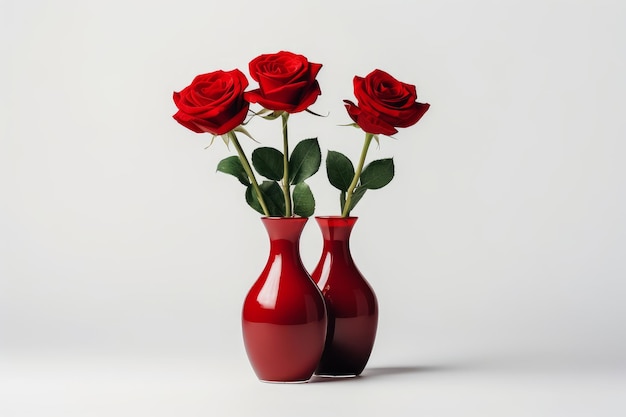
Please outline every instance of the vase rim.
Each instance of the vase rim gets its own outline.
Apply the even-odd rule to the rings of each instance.
[[[315,216],[316,219],[358,219],[358,216],[348,216],[344,217],[340,215],[329,215],[325,216]]]
[[[307,217],[295,216],[291,217],[275,216],[261,216],[261,220],[269,220],[273,221],[278,220],[292,220],[290,221],[296,220],[300,221],[310,219]]]

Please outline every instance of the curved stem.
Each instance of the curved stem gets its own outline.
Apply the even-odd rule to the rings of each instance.
[[[355,174],[351,183],[348,189],[346,199],[342,213],[342,217],[347,217],[350,213],[350,207],[354,191],[358,183],[363,167],[366,157],[368,149],[374,136],[374,135],[370,133],[366,133],[365,140]]]
[[[230,131],[228,135],[236,150],[238,154],[239,158],[248,177],[252,185],[265,216],[270,216],[270,213],[266,205],[262,194],[253,171],[234,132],[235,131]]]
[[[292,217],[291,197],[290,193],[289,174],[289,157],[288,134],[287,124],[289,116],[289,113],[283,112],[281,116],[282,123],[283,143],[283,179],[282,183],[285,205],[285,217]]]

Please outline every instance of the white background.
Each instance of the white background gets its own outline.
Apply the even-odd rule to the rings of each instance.
[[[1,416],[153,416],[334,415],[328,411],[462,416],[624,415],[626,404],[616,395],[626,382],[626,297],[625,144],[626,3],[618,1],[356,1],[276,2],[210,1],[4,1],[0,5],[0,410]],[[378,295],[381,313],[377,343],[363,378],[326,384],[276,385],[259,383],[248,364],[240,336],[240,308],[246,293],[265,263],[268,245],[258,215],[243,202],[243,188],[233,178],[214,172],[217,161],[234,153],[219,142],[187,130],[170,118],[176,110],[170,95],[188,85],[196,74],[222,69],[246,68],[252,57],[289,49],[324,65],[318,77],[323,93],[312,108],[326,119],[303,113],[290,117],[291,141],[318,135],[323,150],[340,150],[356,160],[364,137],[358,130],[338,125],[350,122],[341,101],[352,98],[352,78],[378,68],[417,86],[419,99],[432,107],[420,122],[371,148],[368,160],[394,156],[397,177],[383,190],[368,192],[353,214],[360,217],[352,237],[353,256]],[[321,171],[310,182],[317,200],[317,215],[338,214],[338,196]],[[304,264],[312,269],[319,255],[321,240],[315,222],[309,221],[301,242]],[[263,145],[280,147],[280,123],[259,120],[247,127]],[[249,153],[257,144],[241,139]]]

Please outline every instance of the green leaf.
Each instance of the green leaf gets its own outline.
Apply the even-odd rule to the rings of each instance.
[[[394,165],[392,157],[387,159],[384,159],[373,161],[364,168],[360,177],[360,186],[370,189],[378,189],[383,187],[389,183],[394,177]]]
[[[355,188],[354,192],[352,196],[350,207],[348,211],[348,215],[353,208],[354,210],[354,208],[361,199],[367,190],[368,189],[360,186],[356,188]]]
[[[340,194],[340,212],[343,212],[345,206],[346,200],[346,196],[347,192],[345,191],[341,191]]]
[[[252,162],[254,167],[259,174],[271,180],[275,180],[276,181],[282,179],[283,175],[283,154],[279,151],[270,147],[261,147],[254,150],[252,154]]]
[[[321,153],[317,138],[301,140],[295,147],[291,154],[289,164],[289,179],[291,184],[296,184],[300,183],[313,175],[318,171],[321,164]]]
[[[314,197],[310,188],[306,183],[300,182],[294,187],[293,192],[293,210],[296,215],[303,217],[308,217],[312,216],[315,210],[315,202]]]
[[[259,185],[259,186],[270,216],[284,216],[285,212],[284,197],[281,189],[277,182],[273,181],[265,181]],[[246,190],[245,198],[248,204],[259,213],[264,214],[256,194],[252,185],[250,185]]]
[[[333,151],[328,151],[326,161],[327,176],[331,185],[343,192],[347,192],[350,185],[355,175],[355,171],[352,162],[346,156],[339,152]]]
[[[231,156],[224,159],[218,163],[217,167],[217,171],[232,175],[236,177],[242,184],[246,186],[250,185],[250,181],[238,156]]]
[[[252,186],[249,186],[246,190],[245,197],[248,204],[248,205],[259,213],[263,215],[265,215],[265,214],[261,206]]]

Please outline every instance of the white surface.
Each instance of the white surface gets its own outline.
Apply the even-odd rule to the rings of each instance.
[[[625,409],[615,394],[624,385],[626,294],[626,199],[625,36],[626,3],[617,1],[399,1],[322,1],[291,4],[233,1],[108,2],[9,0],[0,5],[0,350],[1,372],[0,415],[186,415],[213,415],[212,407],[241,414],[254,404],[302,402],[307,414],[331,402],[341,409],[350,410],[358,397],[371,412],[404,407],[433,415],[623,415]],[[352,244],[355,261],[377,292],[381,308],[380,329],[372,362],[373,376],[356,381],[292,386],[259,385],[251,374],[242,348],[239,319],[242,300],[266,260],[267,240],[257,215],[243,203],[243,188],[231,178],[215,173],[216,162],[232,153],[219,142],[206,150],[211,137],[192,134],[173,121],[172,91],[185,87],[197,73],[238,67],[245,72],[252,57],[289,49],[324,65],[319,77],[323,93],[312,110],[330,116],[321,119],[303,113],[289,119],[292,139],[318,136],[323,149],[341,150],[356,159],[363,139],[357,130],[336,126],[349,122],[341,101],[352,96],[352,77],[379,67],[418,87],[419,98],[433,106],[420,123],[371,149],[369,159],[395,157],[396,179],[385,189],[368,193],[354,212],[359,217]],[[337,214],[337,196],[321,172],[311,182],[320,214]],[[316,263],[321,241],[313,221],[302,235],[302,255],[308,268]],[[249,129],[262,144],[278,147],[280,130],[276,122],[250,124]],[[387,367],[410,369],[406,372],[375,371]],[[436,367],[432,372],[413,371],[411,367]]]
[[[1,363],[0,387],[4,398],[0,405],[0,413],[4,416],[18,417],[43,416],[51,417],[100,416],[258,416],[379,415],[410,416],[416,415],[443,416],[623,416],[626,400],[623,395],[626,378],[623,372],[592,366],[555,366],[553,362],[519,362],[510,357],[505,363],[473,360],[417,365],[407,364],[369,367],[361,377],[340,379],[316,378],[305,384],[269,384],[256,381],[244,361],[201,358],[135,357],[51,357],[45,358],[13,357],[9,363]]]

